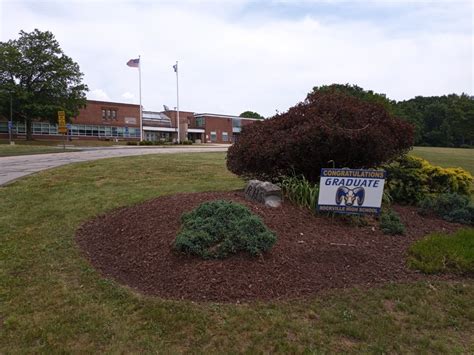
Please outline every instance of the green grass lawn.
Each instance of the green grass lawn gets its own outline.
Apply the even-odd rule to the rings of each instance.
[[[427,160],[435,165],[439,165],[443,167],[459,167],[463,168],[468,171],[474,176],[474,149],[450,148],[426,147],[415,147],[411,153],[411,154]]]
[[[87,353],[104,352],[119,353],[164,352],[227,353],[231,352],[266,353],[322,352],[421,353],[472,353],[474,349],[474,281],[467,279],[459,281],[422,282],[373,288],[338,290],[316,295],[311,299],[251,304],[201,304],[184,301],[173,301],[144,296],[100,276],[81,255],[74,242],[74,233],[79,224],[92,217],[120,206],[129,205],[162,195],[182,192],[229,190],[243,187],[243,182],[225,169],[225,155],[221,153],[202,153],[116,158],[65,166],[27,177],[0,189],[0,353],[38,352],[43,353],[76,352]]]
[[[409,265],[426,273],[448,273],[452,272],[457,273],[474,275],[474,228],[466,228],[457,232],[453,235],[449,235],[442,233],[435,233],[415,242],[410,248],[409,253]]]
[[[82,140],[74,139],[66,142],[67,145],[82,146],[86,147],[91,146],[105,146],[103,147],[112,146],[121,146],[126,145],[126,141],[113,142],[115,141],[95,140]],[[55,147],[59,145],[62,145],[63,141],[61,140],[42,140],[44,139],[38,140],[32,140],[28,141],[24,139],[14,139],[15,145],[28,146],[51,146]],[[9,144],[9,141],[4,139],[0,139],[0,146],[5,144]]]
[[[59,147],[36,145],[8,145],[0,144],[0,157],[10,156],[27,155],[35,154],[56,153],[64,152],[63,147]],[[78,151],[76,150],[66,149],[65,151]]]

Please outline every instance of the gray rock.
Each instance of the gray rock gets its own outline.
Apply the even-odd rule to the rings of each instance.
[[[276,185],[269,182],[265,182],[257,180],[250,180],[247,184],[245,190],[245,197],[250,200],[258,202],[264,204],[269,207],[280,207],[282,203],[282,193],[280,187]]]
[[[265,199],[265,206],[273,208],[277,208],[281,206],[282,202],[282,200],[280,197],[274,196],[270,196]]]

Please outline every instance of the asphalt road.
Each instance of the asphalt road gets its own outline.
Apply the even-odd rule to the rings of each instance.
[[[143,148],[139,147],[109,148],[104,149],[100,148],[93,149],[89,148],[83,151],[45,154],[28,155],[5,157],[0,157],[0,186],[10,183],[22,177],[44,170],[72,163],[88,161],[114,157],[135,156],[139,155],[156,154],[196,153],[201,152],[226,152],[229,146],[211,146],[209,147],[151,147]]]

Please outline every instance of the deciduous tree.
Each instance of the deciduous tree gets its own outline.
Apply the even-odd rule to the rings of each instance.
[[[249,118],[264,119],[264,117],[256,112],[250,111],[244,111],[239,115],[240,117]]]
[[[0,113],[8,118],[10,94],[13,100],[13,112],[14,120],[26,123],[28,140],[32,138],[32,123],[34,119],[56,122],[57,110],[65,110],[67,118],[77,115],[79,109],[87,103],[85,94],[88,89],[82,81],[83,75],[80,70],[79,65],[63,52],[53,34],[48,31],[43,32],[36,29],[29,33],[21,31],[18,39],[0,42]]]

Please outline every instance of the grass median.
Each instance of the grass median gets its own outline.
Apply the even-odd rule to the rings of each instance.
[[[36,145],[16,145],[18,144],[12,145],[0,144],[0,157],[12,156],[27,155],[39,154],[54,153],[60,153],[66,151],[79,151],[77,150],[65,149],[65,150],[61,147],[46,146]]]
[[[425,147],[414,147],[411,154],[427,160],[434,165],[438,165],[444,167],[460,167],[468,171],[474,176],[474,149],[458,148]]]
[[[0,352],[112,352],[116,353],[143,352],[180,352],[187,351],[213,353],[232,352],[325,352],[332,351],[361,352],[469,352],[473,350],[474,282],[470,280],[391,285],[369,289],[351,289],[327,292],[306,300],[249,304],[200,304],[184,301],[170,301],[141,295],[100,276],[80,254],[74,242],[74,232],[83,221],[121,206],[134,204],[162,195],[186,192],[229,190],[243,188],[243,182],[225,169],[225,153],[195,153],[118,158],[69,165],[28,177],[0,189],[0,323]]]

